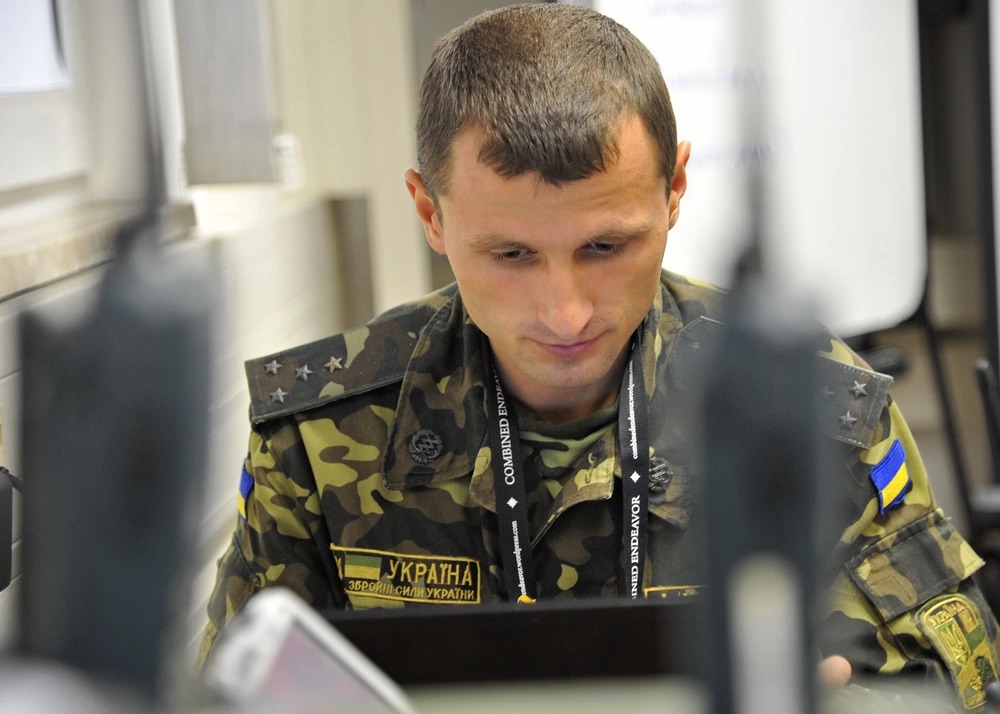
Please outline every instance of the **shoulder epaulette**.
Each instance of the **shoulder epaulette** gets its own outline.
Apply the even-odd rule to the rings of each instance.
[[[440,305],[428,302],[405,309],[397,309],[368,324],[324,339],[248,361],[244,364],[251,398],[250,417],[254,424],[306,410],[329,402],[376,389],[400,381],[404,374],[423,327]]]
[[[823,428],[830,435],[840,441],[865,449],[871,447],[875,430],[893,381],[892,377],[858,366],[844,363],[823,355],[819,355],[819,378],[821,382],[821,393],[826,405],[822,412]]]
[[[863,449],[871,446],[877,424],[887,399],[892,378],[863,367],[842,362],[822,354],[817,354],[820,387],[824,405],[821,412],[821,427],[823,433],[840,441]],[[669,361],[669,372],[675,385],[684,388],[703,379],[708,356],[718,343],[725,328],[724,323],[701,317],[684,326],[676,335]]]

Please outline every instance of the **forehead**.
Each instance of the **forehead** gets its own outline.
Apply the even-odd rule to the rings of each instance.
[[[657,212],[666,210],[668,194],[666,180],[661,173],[655,144],[641,120],[636,118],[624,121],[617,138],[619,152],[616,159],[608,162],[604,170],[588,177],[556,186],[543,182],[537,174],[528,173],[509,178],[500,175],[477,158],[486,134],[478,126],[464,130],[453,141],[448,192],[439,198],[443,214],[449,224],[459,223],[463,231],[496,230],[495,224],[503,223],[504,231],[534,228],[538,222],[551,222],[550,230],[560,225],[602,222],[649,222]]]
[[[534,157],[526,160],[518,146],[498,151],[496,147],[508,143],[493,135],[478,122],[472,121],[457,132],[452,139],[444,174],[449,178],[464,164],[482,163],[479,156],[486,151],[487,161],[507,163],[503,170],[505,176],[510,177],[507,166],[536,164],[549,180],[542,182],[557,185],[571,183],[576,179],[562,180],[562,177],[583,176],[588,170],[588,164],[602,153],[606,164],[622,158],[615,155],[624,148],[634,156],[641,153],[644,159],[653,160],[655,169],[662,169],[659,146],[638,114],[625,112],[612,122],[606,142],[587,132],[575,142],[569,141],[562,147],[557,132],[529,131],[531,142],[540,142],[535,150],[526,153]],[[583,147],[592,139],[598,142],[602,149]],[[528,137],[522,137],[519,141],[528,142]],[[510,151],[510,163],[506,162]]]

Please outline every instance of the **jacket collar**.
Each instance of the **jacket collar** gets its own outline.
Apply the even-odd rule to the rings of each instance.
[[[466,314],[458,292],[436,312],[420,334],[402,382],[383,466],[383,480],[388,487],[398,490],[470,476],[469,496],[480,506],[496,511],[488,436],[484,351],[486,340]],[[664,282],[643,324],[642,352],[645,388],[650,410],[650,434],[654,469],[668,479],[664,489],[652,489],[649,512],[679,527],[687,526],[690,511],[691,467],[686,445],[690,443],[689,420],[681,412],[683,399],[678,399],[668,374],[668,363],[674,338],[684,324],[677,303]],[[614,477],[621,478],[617,443],[614,444],[614,468],[598,464],[585,475],[594,486],[585,490],[578,500],[610,497]],[[413,442],[422,436],[440,446],[429,453],[413,449]],[[439,452],[427,463],[420,463],[435,451]]]

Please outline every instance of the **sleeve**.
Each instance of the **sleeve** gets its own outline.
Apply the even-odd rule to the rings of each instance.
[[[985,705],[985,686],[1000,679],[998,660],[998,625],[972,575],[984,564],[936,504],[923,462],[907,425],[895,403],[889,398],[880,418],[873,444],[866,450],[851,450],[847,465],[850,472],[848,500],[856,519],[843,530],[838,549],[840,566],[835,574],[820,630],[819,643],[824,655],[841,654],[851,662],[855,675],[909,674],[922,681],[951,681],[964,708],[975,709]]]
[[[330,548],[330,540],[315,482],[294,422],[268,429],[268,437],[257,431],[251,433],[249,450],[240,479],[235,530],[230,544],[219,561],[216,581],[208,603],[208,617],[197,659],[198,667],[204,666],[219,633],[255,592],[265,587],[280,586],[287,587],[318,610],[343,607],[345,599]]]

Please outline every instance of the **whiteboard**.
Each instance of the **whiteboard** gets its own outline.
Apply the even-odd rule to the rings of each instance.
[[[845,337],[894,326],[915,312],[923,295],[927,265],[919,91],[919,68],[916,5],[912,0],[841,0],[833,4],[794,0],[594,0],[591,6],[625,25],[653,51],[665,76],[677,118],[679,139],[692,141],[688,191],[682,201],[680,219],[669,238],[664,265],[670,269],[725,286],[730,285],[733,263],[748,235],[747,177],[754,162],[766,170],[764,249],[770,276],[814,298],[820,320]],[[756,99],[766,110],[763,131],[747,139],[747,105]],[[748,23],[747,8],[755,10]]]

